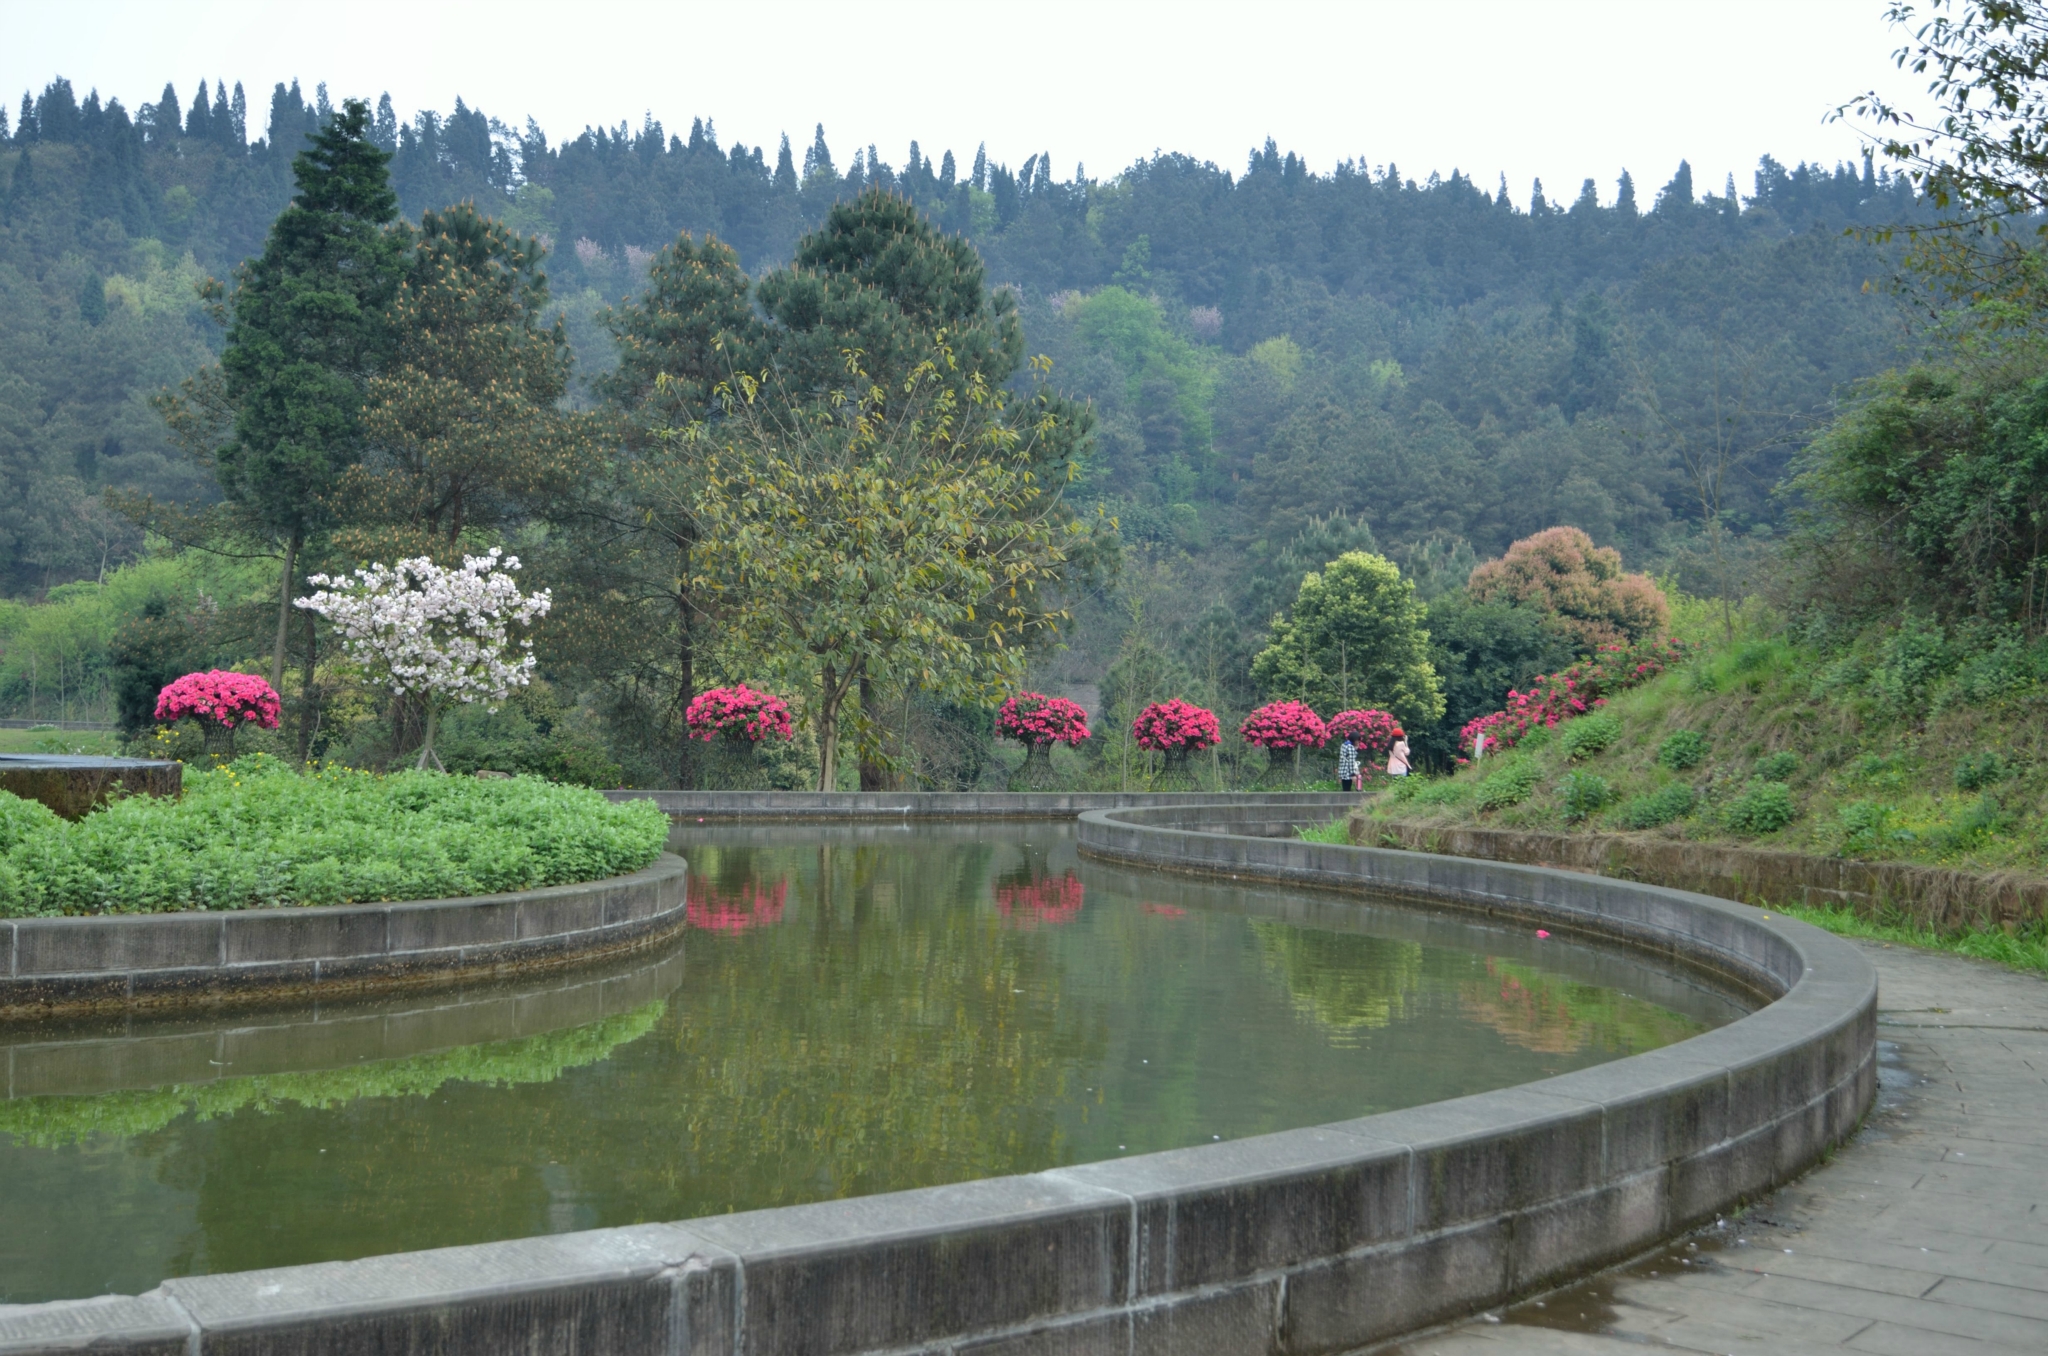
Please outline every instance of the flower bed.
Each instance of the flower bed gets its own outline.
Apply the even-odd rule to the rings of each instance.
[[[668,820],[651,801],[613,804],[594,791],[525,778],[481,780],[410,771],[382,776],[336,768],[305,774],[257,754],[213,771],[188,770],[182,800],[137,797],[117,802],[70,824],[38,805],[0,792],[0,916],[161,912],[459,897],[589,881],[633,872],[655,861],[667,838]]]

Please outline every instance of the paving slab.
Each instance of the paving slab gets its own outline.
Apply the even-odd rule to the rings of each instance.
[[[1769,1353],[1873,1352],[1930,1356],[2048,1351],[2048,1082],[2048,981],[1971,959],[1876,943],[1858,943],[1880,971],[1880,1103],[1854,1139],[1808,1176],[1746,1210],[1633,1263],[1499,1314],[1393,1347],[1403,1356],[1482,1356],[1523,1351],[1550,1356],[1609,1356],[1646,1347],[1692,1352]]]

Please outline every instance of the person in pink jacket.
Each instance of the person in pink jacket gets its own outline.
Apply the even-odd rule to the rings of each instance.
[[[1410,772],[1410,747],[1406,739],[1404,731],[1397,727],[1394,732],[1395,740],[1391,750],[1387,767],[1388,776],[1405,777]]]

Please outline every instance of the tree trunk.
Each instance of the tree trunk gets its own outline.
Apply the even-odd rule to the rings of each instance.
[[[415,767],[422,770],[426,768],[430,760],[437,769],[445,772],[445,767],[434,752],[433,743],[437,729],[439,709],[437,704],[430,702],[427,706],[425,734]]]
[[[694,683],[694,636],[691,613],[691,596],[688,584],[691,543],[687,537],[676,540],[680,558],[679,585],[677,590],[679,637],[678,670],[678,716],[685,716],[696,694]],[[698,788],[699,757],[685,720],[683,724],[678,773],[678,784],[685,789]]]
[[[859,755],[859,787],[862,792],[874,792],[890,790],[890,775],[887,767],[878,760],[880,731],[871,681],[863,663],[860,673],[858,689],[862,717],[868,736],[863,742]]]
[[[822,668],[820,678],[820,703],[815,724],[820,756],[820,792],[836,791],[838,725],[842,691],[833,665],[828,662]]]
[[[310,610],[304,613],[304,645],[298,729],[297,757],[302,768],[310,760],[311,746],[319,721],[319,704],[315,695],[316,664],[317,658],[315,616]]]
[[[293,582],[298,554],[303,542],[303,533],[295,531],[287,540],[280,585],[280,600],[269,680],[273,691],[281,691],[286,656],[288,625],[291,613]]]

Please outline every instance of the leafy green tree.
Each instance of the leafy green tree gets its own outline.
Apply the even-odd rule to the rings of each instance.
[[[1435,764],[1450,767],[1458,755],[1457,732],[1471,719],[1501,709],[1508,690],[1524,686],[1535,676],[1562,668],[1574,659],[1576,646],[1559,632],[1544,625],[1542,615],[1530,609],[1475,601],[1461,588],[1432,600],[1427,615],[1432,664],[1443,683],[1446,706],[1441,720],[1428,729],[1410,730],[1411,742]]]
[[[851,392],[825,406],[744,383],[734,395],[733,417],[702,436],[712,440],[693,510],[701,530],[692,582],[716,598],[729,646],[803,699],[820,751],[820,790],[835,789],[843,709],[863,679],[893,690],[909,686],[945,699],[986,703],[1020,679],[1031,642],[1066,618],[1054,600],[1067,560],[1066,544],[1083,530],[1056,511],[1061,488],[1038,479],[1026,440],[1007,424],[1004,394],[978,382],[960,400],[945,377],[947,354],[910,373],[907,409],[854,370]]]
[[[1323,572],[1307,574],[1287,615],[1273,620],[1270,643],[1253,659],[1253,675],[1263,691],[1275,698],[1291,697],[1328,711],[1369,705],[1387,710],[1417,730],[1441,718],[1445,705],[1442,683],[1430,662],[1426,610],[1397,568],[1382,556],[1354,550],[1328,563]]]
[[[274,687],[281,683],[295,567],[308,535],[329,525],[333,492],[344,470],[362,455],[365,388],[390,355],[392,339],[386,315],[403,275],[408,232],[400,223],[386,168],[389,156],[371,141],[369,106],[351,99],[292,162],[298,192],[273,225],[263,253],[243,268],[227,301],[231,316],[223,358],[221,395],[235,414],[231,436],[213,457],[222,492],[283,551],[278,620],[271,675]]]
[[[336,539],[357,556],[385,560],[421,554],[450,558],[459,553],[465,531],[496,532],[524,520],[540,505],[560,495],[589,462],[585,435],[591,420],[559,411],[572,361],[562,321],[545,322],[550,299],[538,241],[518,237],[468,203],[422,216],[409,266],[389,310],[390,345],[381,371],[367,380],[361,429],[365,458],[344,470],[331,497],[349,510]]]

